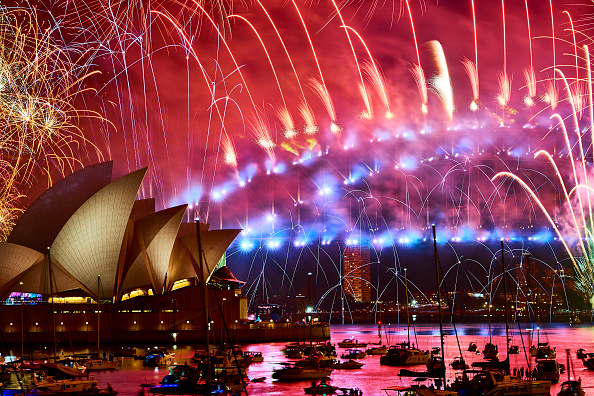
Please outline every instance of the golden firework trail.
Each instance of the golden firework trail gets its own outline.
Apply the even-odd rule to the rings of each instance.
[[[65,48],[53,39],[51,29],[40,31],[37,15],[28,10],[0,8],[0,172],[3,182],[0,188],[0,240],[5,240],[20,212],[19,203],[25,195],[21,192],[30,186],[39,170],[50,179],[56,171],[62,175],[81,163],[75,152],[88,156],[93,155],[101,158],[101,154],[83,135],[78,125],[81,118],[100,117],[96,112],[78,109],[75,105],[76,99],[90,89],[84,87],[84,81],[95,73],[91,71],[86,60],[87,52],[74,48]]]

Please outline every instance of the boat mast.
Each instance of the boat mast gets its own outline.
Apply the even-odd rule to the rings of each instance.
[[[501,257],[502,271],[504,287],[505,312],[506,334],[506,355],[509,362],[509,333],[508,310],[508,292],[507,285],[506,268],[504,254],[504,243],[502,239],[501,244]]]
[[[54,300],[52,275],[51,262],[50,247],[47,247],[47,257],[49,276],[50,289],[50,293],[52,301],[52,318],[53,340],[54,363],[57,363],[56,339],[55,318]]]
[[[100,357],[100,292],[101,288],[100,275],[97,276],[98,282],[97,303],[97,355],[99,359]]]
[[[440,277],[439,259],[438,258],[436,239],[436,229],[434,224],[432,227],[433,234],[434,250],[434,254],[436,274],[437,291],[438,309],[440,328],[441,355],[444,366],[443,375],[443,383],[444,389],[446,384],[445,367],[444,345],[443,332],[443,322],[441,308]]]
[[[568,381],[571,381],[571,374],[570,357],[570,349],[566,349],[567,368],[568,376]]]
[[[200,223],[199,219],[196,218],[197,236],[199,263],[201,273],[203,302],[202,300],[204,322],[204,326],[206,345],[206,357],[207,377],[207,381],[209,387],[212,383],[211,373],[210,358],[210,349],[209,330],[210,324],[208,311],[207,294],[207,282],[204,268],[202,247],[201,242]]]
[[[407,337],[408,345],[410,348],[410,328],[409,309],[408,288],[407,272],[407,268],[404,268],[405,280],[405,286],[406,302],[406,306],[407,326]]]

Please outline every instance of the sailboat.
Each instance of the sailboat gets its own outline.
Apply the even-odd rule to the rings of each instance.
[[[572,368],[570,360],[570,350],[566,348],[567,362],[567,367],[568,379],[562,383],[561,388],[557,396],[585,396],[586,394],[585,390],[581,387],[581,379],[577,380],[571,380],[571,374]]]
[[[505,315],[506,337],[506,350],[508,354],[505,360],[499,362],[498,353],[498,347],[490,341],[485,347],[483,352],[484,358],[489,360],[485,362],[475,362],[471,365],[474,367],[497,369],[503,370],[505,374],[510,372],[509,353],[509,332],[508,311],[509,313],[508,304],[508,296],[507,283],[506,268],[504,252],[504,245],[502,240],[501,242],[501,253],[502,277],[504,288]],[[491,322],[489,317],[489,333],[491,338]],[[494,356],[488,359],[487,356]]]
[[[443,323],[441,308],[441,287],[439,261],[437,251],[436,236],[435,225],[433,228],[434,254],[435,259],[436,281],[439,319],[440,327],[440,335],[441,347],[437,348],[441,353],[441,357],[437,353],[432,355],[426,364],[427,370],[426,372],[416,372],[402,369],[399,374],[401,376],[409,376],[431,378],[435,378],[436,384],[440,382],[445,386],[445,372],[446,370],[444,354]],[[438,390],[442,386],[437,386]]]
[[[205,258],[201,243],[200,221],[196,219],[198,260],[200,268],[202,285],[202,305],[204,317],[205,347],[204,359],[198,365],[198,369],[185,365],[177,365],[170,367],[170,373],[161,381],[160,386],[150,387],[150,393],[171,395],[175,394],[194,395],[206,395],[235,393],[239,394],[246,390],[246,369],[238,363],[236,348],[231,347],[231,354],[235,359],[230,356],[226,356],[231,361],[231,366],[225,367],[218,367],[215,359],[211,355],[209,328],[210,324],[207,297],[207,282],[204,262]],[[223,324],[226,328],[225,321],[223,316]]]
[[[396,345],[390,346],[386,355],[382,355],[380,358],[380,365],[395,366],[401,366],[426,364],[431,356],[429,351],[422,351],[414,346],[410,341],[410,324],[408,304],[408,289],[407,272],[405,267],[406,304],[407,324],[407,341]]]
[[[382,324],[380,321],[378,324],[378,330],[379,344],[377,344],[377,346],[370,347],[365,351],[367,355],[382,355],[387,354],[388,350],[387,346],[382,344],[381,328]]]

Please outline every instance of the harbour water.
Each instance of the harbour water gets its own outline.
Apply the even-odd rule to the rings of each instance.
[[[522,353],[510,356],[511,368],[527,367],[530,359],[530,366],[535,367],[534,359],[524,354],[524,346],[534,345],[538,342],[547,342],[556,349],[558,362],[567,365],[566,348],[571,350],[570,358],[572,377],[580,378],[588,395],[594,395],[594,371],[586,370],[581,360],[576,359],[576,349],[585,348],[589,352],[594,352],[594,325],[588,324],[573,326],[562,324],[545,324],[530,330],[526,324],[518,328],[518,324],[512,324],[510,331],[510,344],[519,346]],[[466,351],[471,342],[476,343],[480,352],[489,340],[499,346],[501,360],[505,359],[505,324],[493,324],[490,332],[487,324],[463,324],[456,326],[458,335],[457,339],[452,324],[444,326],[445,355],[448,366],[447,375],[448,381],[454,380],[456,372],[449,367],[449,363],[460,354],[457,340],[467,363],[482,361],[482,355]],[[359,370],[334,370],[331,375],[331,384],[345,388],[359,388],[365,396],[382,396],[382,388],[393,386],[404,386],[412,383],[413,378],[398,377],[401,367],[380,366],[378,356],[368,356],[360,360],[365,365]],[[261,351],[265,361],[261,363],[253,363],[248,370],[248,378],[266,377],[265,382],[249,383],[248,388],[249,395],[303,395],[305,387],[309,386],[310,381],[290,382],[281,382],[270,379],[273,369],[288,361],[282,353],[285,343],[263,343],[246,345],[244,350]],[[158,383],[168,372],[167,367],[153,368],[143,367],[142,361],[131,358],[123,358],[121,368],[111,371],[97,372],[93,374],[101,386],[109,384],[123,396],[139,394],[141,383]],[[410,333],[411,342],[423,350],[429,350],[440,345],[439,326],[425,324],[417,325],[408,332],[406,325],[385,324],[381,327],[382,342],[392,344],[406,342]],[[332,325],[331,343],[336,344],[344,339],[353,337],[362,342],[379,342],[378,325]],[[175,363],[191,362],[191,358],[198,345],[177,345],[168,347],[175,352]],[[556,395],[561,385],[557,384],[552,387],[551,394]],[[412,370],[424,371],[424,366],[406,367]],[[136,345],[138,351],[143,351],[146,345]],[[561,382],[567,379],[567,370],[561,377]],[[337,348],[338,356],[345,350]],[[88,352],[94,352],[91,346]]]

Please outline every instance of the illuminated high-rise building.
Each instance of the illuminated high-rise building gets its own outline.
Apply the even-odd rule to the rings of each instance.
[[[366,246],[345,247],[343,258],[343,287],[346,293],[350,294],[355,300],[363,302],[370,301],[371,297],[370,270],[370,248]]]

